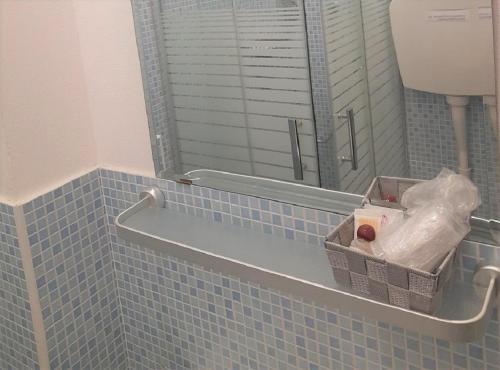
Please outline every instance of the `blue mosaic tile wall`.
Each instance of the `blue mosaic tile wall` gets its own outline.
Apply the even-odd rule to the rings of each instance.
[[[408,141],[408,151],[411,177],[427,179],[434,177],[444,167],[456,170],[457,166],[457,160],[454,135],[450,111],[445,96],[427,93],[409,89],[405,89],[405,97]],[[484,108],[480,97],[472,97],[466,115],[469,158],[469,165],[472,169],[471,178],[478,187],[482,198],[482,204],[476,213],[483,217],[498,218],[497,189],[497,180],[498,164],[496,160],[496,146],[494,136],[487,118],[487,113]]]
[[[106,170],[100,170],[106,208],[112,241],[114,241],[114,218],[123,210],[129,207],[138,200],[139,192],[144,188],[152,185],[157,186],[165,192],[166,198],[166,207],[184,213],[200,217],[209,218],[217,222],[232,224],[265,233],[271,234],[284,238],[307,242],[323,248],[323,238],[331,227],[337,225],[343,220],[343,216],[328,212],[300,207],[260,198],[201,187],[184,185],[167,180],[147,178]]]
[[[31,312],[23,267],[20,254],[12,207],[4,204],[0,204],[0,272],[1,276],[0,285],[0,369],[38,369],[38,360],[31,318]]]
[[[96,170],[31,201],[23,206],[25,215],[28,235],[48,346],[50,366],[53,369],[118,369],[126,367],[126,358],[119,306],[113,271],[108,231],[98,171]]]
[[[116,268],[122,301],[131,369],[171,368],[178,369],[218,368],[223,369],[466,369],[499,369],[498,339],[499,321],[492,321],[484,338],[476,343],[465,344],[443,341],[352,314],[329,310],[280,293],[231,277],[208,271],[204,268],[155,253],[143,247],[129,244],[116,247]]]
[[[330,160],[337,156],[335,137],[332,131],[334,127],[332,101],[330,94],[329,81],[329,71],[328,69],[325,44],[326,42],[322,24],[322,7],[321,0],[304,0],[304,8],[306,21],[309,64],[313,105],[317,142],[321,187],[331,189],[338,189],[338,185],[340,181],[338,174],[338,166],[336,161]]]
[[[178,211],[286,238],[308,241],[322,248],[323,235],[343,219],[339,215],[241,195],[99,169],[73,181],[24,205],[28,232],[48,343],[51,368],[170,369],[476,369],[500,370],[500,325],[496,311],[483,338],[475,343],[455,343],[444,341],[349,313],[333,310],[227,275],[125,242],[117,237],[113,222],[117,214],[134,203],[143,187],[156,185],[164,190],[168,198],[167,206]],[[36,368],[36,356],[24,283],[10,207],[0,205],[0,234],[2,274],[1,309],[11,309],[0,317],[0,334],[9,338],[0,342],[0,366],[7,369]],[[500,248],[465,241],[461,247],[459,273],[469,280],[477,261],[484,260],[500,265]],[[7,296],[6,282],[10,283]]]
[[[162,180],[144,178],[105,170],[100,170],[112,245],[117,284],[122,310],[130,369],[170,368],[175,369],[385,369],[500,369],[500,325],[497,312],[489,324],[486,336],[474,343],[454,343],[438,339],[345,312],[327,310],[323,307],[226,275],[119,240],[112,223],[116,215],[137,200],[137,194],[143,186],[155,184],[167,191],[168,206],[192,214],[276,234],[284,238],[305,238],[321,247],[324,231],[342,220],[339,216],[245,196],[185,186]],[[460,274],[470,277],[477,261],[483,259],[500,263],[500,249],[486,245],[466,242],[461,245]]]

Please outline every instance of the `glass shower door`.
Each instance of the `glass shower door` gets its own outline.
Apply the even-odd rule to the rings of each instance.
[[[171,96],[182,172],[203,168],[212,169],[318,185],[318,173],[303,8],[302,2],[248,1],[220,2],[172,8],[163,6],[163,28],[166,51],[168,88]]]
[[[375,175],[375,168],[372,139],[370,105],[367,79],[363,25],[360,0],[322,0],[323,26],[324,30],[329,78],[330,95],[332,104],[335,142],[337,155],[339,190],[354,193],[364,193]]]

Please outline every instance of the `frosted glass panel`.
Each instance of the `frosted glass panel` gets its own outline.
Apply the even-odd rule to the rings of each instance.
[[[358,169],[353,171],[351,161],[339,161],[338,172],[340,190],[356,193],[362,193],[367,189],[375,174],[374,162],[371,135],[370,109],[366,73],[366,64],[364,52],[364,39],[360,1],[346,0],[324,0],[322,13],[326,47],[330,94],[334,115],[333,119],[338,157],[348,157],[350,153],[350,133],[345,116],[347,109],[353,109],[358,165]]]
[[[202,6],[162,9],[162,27],[166,53],[168,86],[170,90],[175,119],[180,166],[182,172],[203,168],[220,170],[318,185],[317,159],[314,134],[303,8],[296,3],[260,2],[241,1],[233,3],[215,3],[208,9]],[[297,180],[294,175],[288,119],[297,120],[303,173],[303,181]]]

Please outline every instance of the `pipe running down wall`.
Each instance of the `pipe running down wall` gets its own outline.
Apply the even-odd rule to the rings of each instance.
[[[469,97],[463,96],[447,96],[446,99],[450,107],[456,142],[458,161],[458,172],[463,175],[469,177],[471,171],[469,167],[468,158],[466,123],[466,108],[469,103]]]

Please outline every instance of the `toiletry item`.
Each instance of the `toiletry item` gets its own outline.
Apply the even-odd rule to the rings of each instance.
[[[425,271],[432,272],[449,253],[467,234],[470,230],[469,220],[471,212],[478,207],[481,201],[477,187],[466,177],[444,168],[437,177],[431,180],[419,183],[407,189],[402,195],[401,204],[407,208],[405,217],[394,222],[377,234],[377,238],[371,246],[375,256],[405,266]]]
[[[476,209],[481,203],[480,195],[478,189],[470,179],[465,176],[458,174],[444,167],[439,174],[432,180],[421,182],[407,189],[403,194],[401,200],[401,205],[407,209],[409,214],[416,212],[418,208],[431,206],[440,203],[457,215],[465,219],[469,218],[472,211]]]
[[[351,248],[356,248],[368,254],[374,255],[372,243],[381,229],[395,221],[403,218],[403,211],[389,208],[374,206],[367,204],[364,208],[354,210],[354,238],[351,244]]]
[[[403,212],[400,210],[389,208],[374,206],[367,204],[365,208],[359,209],[355,209],[354,213],[355,225],[354,230],[356,238],[358,228],[362,225],[370,225],[374,230],[376,235],[381,229],[383,227],[393,222],[393,221],[403,217]]]
[[[372,243],[363,239],[359,238],[354,238],[350,245],[350,249],[351,248],[357,249],[369,255],[374,255],[372,247]]]
[[[438,266],[451,249],[455,248],[470,230],[469,222],[453,212],[453,207],[438,203],[424,207],[419,207],[410,217],[394,223],[382,230],[372,244],[372,248],[375,256],[404,266],[431,272]]]

